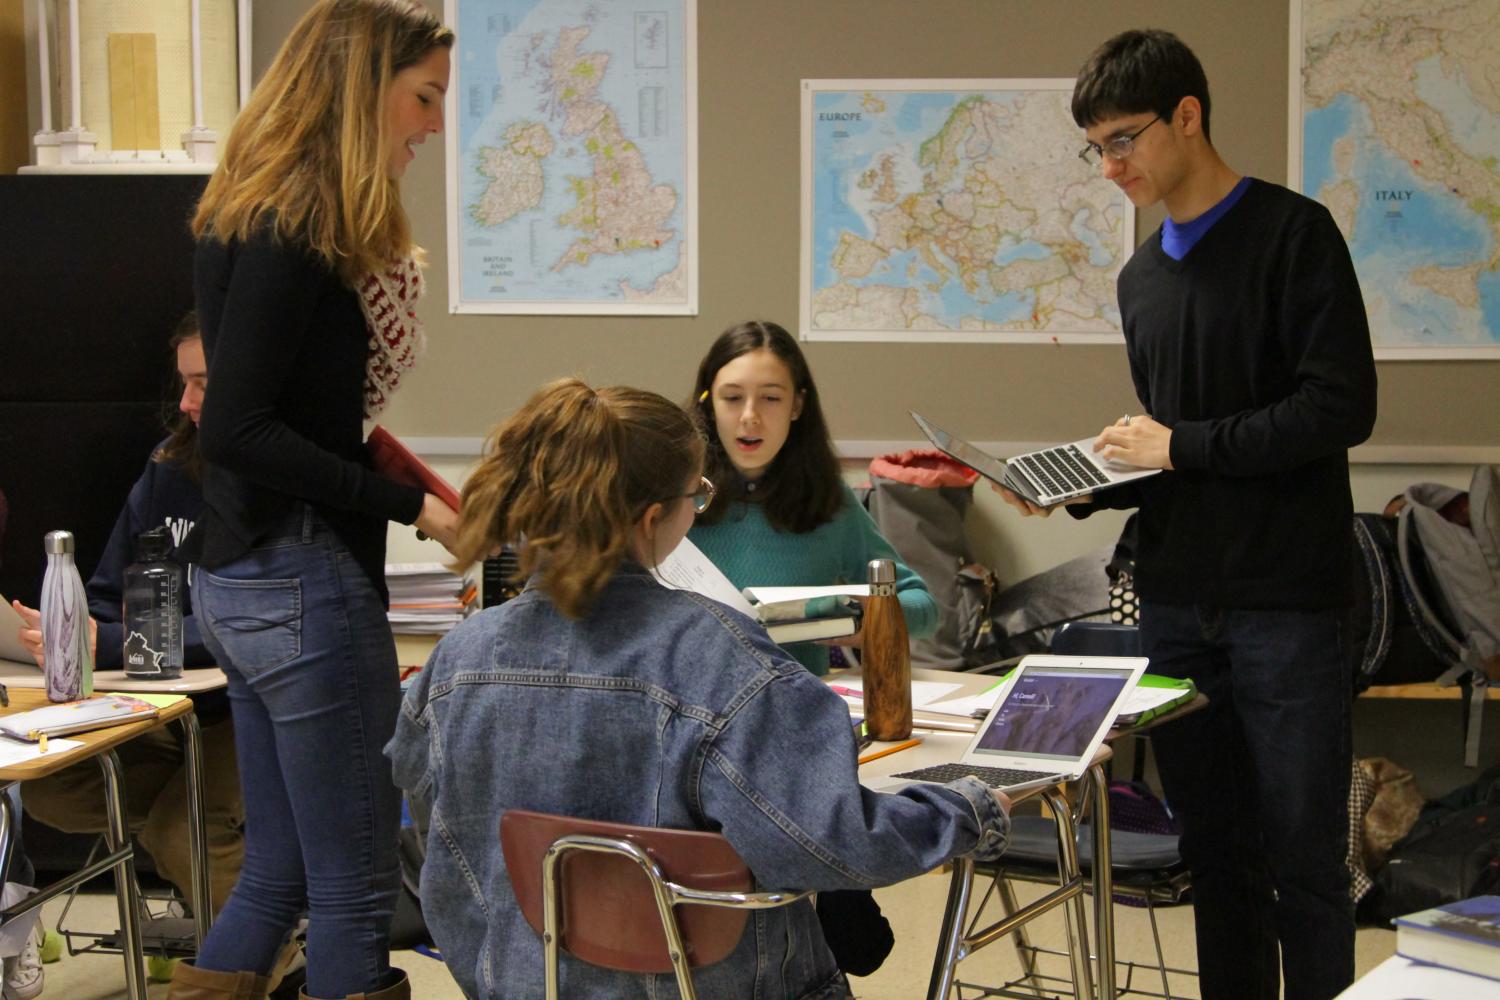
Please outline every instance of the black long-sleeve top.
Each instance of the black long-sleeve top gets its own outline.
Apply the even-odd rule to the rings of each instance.
[[[1283,188],[1256,179],[1244,195],[1179,262],[1162,251],[1159,231],[1137,250],[1120,274],[1118,292],[1132,377],[1144,411],[1172,429],[1170,456],[1175,470],[1101,493],[1092,502],[1101,507],[1140,507],[1136,586],[1149,600],[1230,608],[1319,609],[1347,605],[1351,583],[1352,511],[1346,450],[1368,438],[1376,416],[1376,376],[1365,309],[1347,246],[1325,207]],[[1089,505],[1070,512],[1086,517]]]
[[[363,395],[368,333],[358,298],[333,270],[303,246],[284,243],[264,229],[244,243],[200,240],[195,255],[195,292],[210,380],[200,421],[200,448],[204,461],[204,511],[184,550],[193,561],[211,570],[238,558],[285,520],[300,500],[311,504],[346,545],[383,597],[386,593],[383,569],[387,521],[413,524],[422,509],[423,491],[374,474],[363,438]]]

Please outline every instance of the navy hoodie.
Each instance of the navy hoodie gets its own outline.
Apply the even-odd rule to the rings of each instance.
[[[202,492],[178,463],[151,459],[132,488],[95,571],[86,586],[91,614],[99,625],[95,668],[102,670],[123,668],[122,600],[125,569],[134,561],[135,539],[143,531],[164,525],[168,528],[174,546],[171,558],[183,568],[184,666],[209,666],[216,662],[204,644],[192,608],[189,567],[176,550],[198,519],[203,503]]]

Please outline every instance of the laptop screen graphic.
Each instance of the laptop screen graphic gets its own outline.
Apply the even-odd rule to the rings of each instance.
[[[1113,707],[1117,696],[1130,679],[1130,671],[1045,669],[1032,668],[1024,671],[993,717],[988,728],[974,749],[978,751],[1020,756],[1054,757],[1076,759],[1084,753]]]

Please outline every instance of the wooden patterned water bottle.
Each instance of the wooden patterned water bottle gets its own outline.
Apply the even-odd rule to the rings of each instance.
[[[90,646],[89,614],[85,589],[74,560],[74,538],[69,531],[53,531],[46,534],[44,544],[47,560],[40,602],[41,627],[44,647],[44,672],[47,696],[53,702],[66,702],[91,695],[93,691],[93,655]]]
[[[891,559],[879,559],[868,562],[868,573],[871,595],[865,604],[863,619],[863,641],[861,656],[866,731],[874,740],[885,741],[901,740],[910,736],[912,729],[911,683],[908,632],[896,591],[895,565]]]

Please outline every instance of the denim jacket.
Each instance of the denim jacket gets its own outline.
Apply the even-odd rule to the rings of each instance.
[[[567,620],[537,588],[466,620],[441,641],[406,696],[395,736],[387,747],[397,783],[433,810],[421,885],[424,915],[453,975],[469,997],[513,1000],[543,996],[542,942],[520,914],[501,854],[497,822],[506,809],[521,808],[634,824],[721,832],[744,859],[760,889],[866,889],[913,877],[965,852],[993,858],[1001,850],[1009,823],[986,788],[974,779],[883,794],[860,788],[849,712],[842,700],[768,639],[758,624],[706,598],[661,587],[642,567],[628,562],[609,582],[587,618]],[[813,906],[806,902],[753,914],[738,948],[721,962],[694,971],[699,994],[718,998],[842,998],[849,989],[823,939]],[[672,978],[615,972],[562,956],[562,994],[598,998],[676,997]]]

